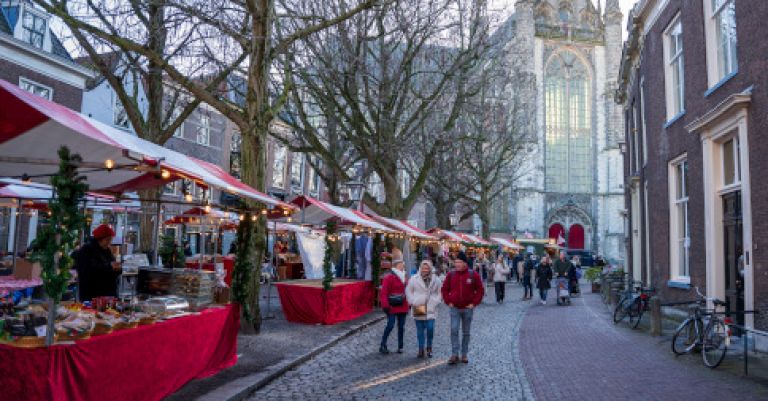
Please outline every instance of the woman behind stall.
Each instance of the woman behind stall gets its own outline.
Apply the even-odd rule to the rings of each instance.
[[[110,245],[115,235],[114,230],[105,223],[96,228],[88,242],[74,253],[74,267],[77,271],[79,282],[79,297],[81,301],[91,300],[95,297],[104,296],[117,296],[117,280],[121,271],[120,263],[116,261],[110,249]]]

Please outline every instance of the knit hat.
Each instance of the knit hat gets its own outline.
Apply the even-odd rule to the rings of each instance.
[[[116,236],[114,231],[109,225],[105,224],[100,224],[93,232],[93,237],[97,240],[99,240],[108,237],[112,237]]]
[[[459,252],[457,259],[461,260],[468,265],[469,265],[469,260],[465,252],[461,251],[463,252]]]

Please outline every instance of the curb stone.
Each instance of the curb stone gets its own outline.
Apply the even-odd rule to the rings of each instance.
[[[358,325],[335,337],[326,343],[316,347],[304,354],[293,359],[284,361],[269,367],[260,372],[237,379],[215,389],[202,396],[196,398],[197,401],[242,401],[254,392],[264,387],[281,376],[332,347],[341,341],[383,320],[386,316],[379,316]]]

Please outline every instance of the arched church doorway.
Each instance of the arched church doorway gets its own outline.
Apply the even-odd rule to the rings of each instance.
[[[550,226],[548,234],[548,238],[554,239],[557,240],[561,235],[564,239],[565,237],[565,231],[564,227],[560,224],[559,223],[555,223]]]
[[[579,224],[573,224],[569,229],[569,233],[567,239],[568,248],[573,249],[584,249],[585,241],[585,231],[583,226]]]

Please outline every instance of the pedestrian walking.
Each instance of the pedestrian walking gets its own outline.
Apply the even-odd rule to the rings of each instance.
[[[418,352],[417,357],[422,359],[425,355],[425,344],[426,346],[426,356],[432,358],[432,347],[434,332],[434,328],[438,305],[442,302],[441,288],[442,284],[441,280],[435,273],[432,264],[428,259],[421,262],[418,274],[409,279],[406,289],[407,302],[412,306],[412,312],[416,327],[418,346]]]
[[[524,289],[524,293],[523,300],[527,300],[532,298],[532,287],[533,273],[535,270],[535,264],[531,254],[527,253],[525,261],[521,262],[522,266],[522,284]]]
[[[505,295],[505,289],[507,276],[510,274],[510,269],[504,263],[503,256],[499,255],[496,262],[492,265],[491,270],[493,273],[493,279],[495,287],[496,300],[499,304],[503,303]]]
[[[553,267],[554,273],[557,278],[557,283],[559,287],[561,281],[570,294],[570,288],[569,275],[574,268],[572,263],[566,258],[566,252],[562,250],[559,254],[559,258],[555,261]]]
[[[383,354],[390,354],[387,345],[389,336],[397,320],[397,326],[398,346],[397,353],[403,353],[404,335],[404,327],[406,318],[409,308],[405,293],[407,281],[403,258],[393,259],[391,271],[382,280],[382,287],[380,295],[380,303],[387,316],[387,324],[384,331],[381,342],[379,352]]]
[[[450,307],[452,356],[447,363],[456,364],[459,360],[459,351],[461,351],[461,359],[462,363],[468,363],[468,352],[471,324],[474,308],[482,301],[484,293],[484,287],[481,277],[475,272],[470,270],[467,261],[458,258],[455,262],[455,268],[447,276],[442,286],[442,294],[444,302]],[[459,348],[459,328],[460,324],[462,332],[461,348]]]
[[[551,282],[553,275],[553,273],[550,260],[548,256],[544,256],[539,264],[536,275],[537,275],[537,286],[542,304],[545,305],[547,301],[547,295],[548,291],[551,287]]]

